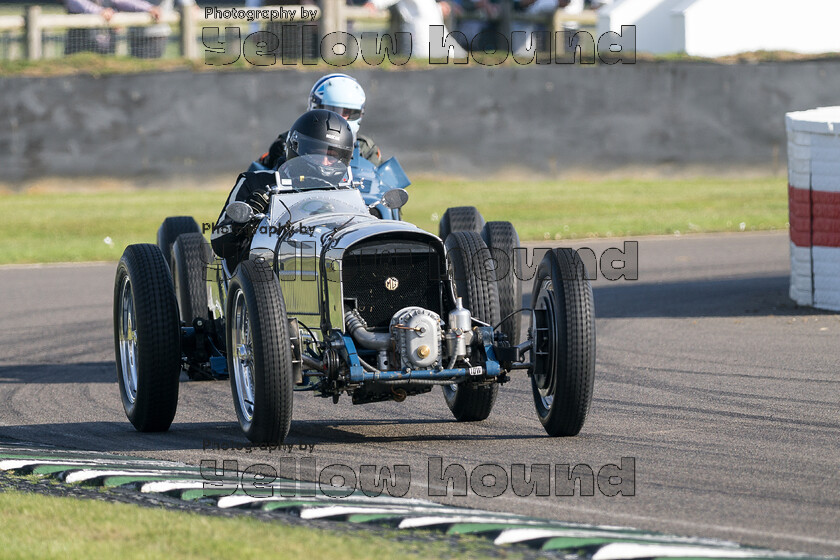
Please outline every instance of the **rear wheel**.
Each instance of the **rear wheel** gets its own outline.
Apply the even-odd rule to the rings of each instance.
[[[485,223],[484,219],[476,208],[471,206],[466,206],[462,207],[454,207],[447,209],[439,223],[439,236],[444,242],[451,233],[459,231],[467,231],[480,233]]]
[[[455,286],[456,296],[462,298],[464,307],[470,311],[473,317],[492,325],[498,324],[499,318],[499,306],[495,272],[491,266],[486,266],[491,260],[490,252],[477,232],[461,232],[451,233],[446,241],[447,257],[449,259]],[[444,398],[457,421],[479,421],[488,418],[494,404],[498,390],[498,384],[476,385],[466,382],[443,386]]]
[[[514,227],[510,222],[500,221],[492,221],[485,224],[481,234],[496,263],[496,273],[499,296],[501,321],[514,312],[522,308],[522,288],[521,283],[515,272],[514,265],[514,251],[520,247],[519,237]],[[518,343],[521,331],[522,313],[517,314],[505,320],[501,327],[502,332],[506,335],[510,344],[514,345]]]
[[[187,233],[179,236],[172,247],[172,258],[170,266],[179,308],[181,321],[189,325],[193,324],[194,319],[198,318],[206,320],[209,315],[206,281],[206,266],[212,261],[212,251],[209,244],[201,233]]]
[[[292,414],[294,380],[293,376],[292,349],[285,306],[279,281],[266,260],[247,260],[240,263],[229,285],[226,317],[228,366],[234,403],[239,423],[247,438],[253,442],[282,442],[289,432]]]
[[[532,303],[536,317],[534,368],[531,378],[532,388],[537,414],[549,436],[575,436],[582,429],[592,398],[595,369],[595,328],[591,284],[587,278],[584,265],[577,253],[570,249],[555,249],[547,253],[537,269],[532,296]]]
[[[172,261],[172,247],[179,235],[187,233],[201,233],[201,229],[192,216],[176,216],[174,217],[167,217],[163,222],[157,232],[157,244],[164,257],[167,267]]]
[[[114,335],[117,371],[121,397],[127,417],[137,430],[146,432],[167,431],[176,413],[181,368],[180,331],[177,306],[169,270],[158,248],[150,243],[127,246],[118,265],[115,283],[114,312]]]

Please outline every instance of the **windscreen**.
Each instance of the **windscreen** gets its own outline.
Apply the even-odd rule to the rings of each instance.
[[[278,170],[281,188],[290,188],[296,190],[333,189],[349,187],[348,174],[348,168],[343,162],[336,158],[326,154],[309,154],[299,156],[285,162]]]

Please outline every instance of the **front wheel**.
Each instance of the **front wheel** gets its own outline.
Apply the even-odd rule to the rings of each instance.
[[[522,308],[522,286],[515,269],[515,251],[520,248],[520,240],[515,228],[510,222],[502,221],[492,221],[486,223],[481,233],[482,238],[487,245],[496,263],[496,272],[500,306],[500,320],[505,320],[500,327],[511,345],[516,345],[520,340],[522,313],[511,314]]]
[[[447,258],[451,267],[456,296],[462,298],[464,307],[476,318],[492,325],[499,323],[499,301],[494,267],[486,265],[492,261],[490,252],[478,233],[461,231],[451,233],[446,240]],[[467,382],[443,386],[444,399],[457,421],[481,421],[488,417],[494,405],[498,391],[498,384],[477,385]]]
[[[168,430],[175,416],[178,397],[180,369],[180,329],[177,305],[169,270],[158,247],[149,243],[127,246],[118,265],[115,283],[114,308],[114,335],[118,381],[125,412],[130,422],[138,431],[151,432]]]
[[[254,443],[282,442],[288,434],[292,417],[293,379],[292,349],[285,306],[279,281],[266,260],[244,260],[238,267],[229,284],[226,319],[228,362],[233,399],[239,423],[246,437]]]
[[[536,331],[534,337],[532,388],[537,415],[549,436],[575,436],[582,429],[592,398],[595,369],[595,330],[592,291],[583,262],[575,251],[563,248],[548,251],[537,270],[532,295],[532,304],[536,318]]]
[[[181,320],[188,326],[192,325],[195,319],[202,319],[206,322],[209,316],[209,309],[206,282],[206,268],[212,260],[212,251],[209,244],[201,233],[180,234],[172,246],[172,253],[170,269],[173,277],[173,281],[178,302]]]

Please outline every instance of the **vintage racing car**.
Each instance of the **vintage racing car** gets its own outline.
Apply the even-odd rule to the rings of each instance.
[[[518,243],[515,230],[505,222],[485,222],[473,207],[450,208],[441,220],[441,238],[403,221],[378,219],[355,186],[334,178],[342,173],[317,174],[302,155],[279,168],[266,213],[256,215],[247,203],[233,202],[226,209],[227,216],[250,232],[250,254],[231,271],[226,260],[215,257],[193,218],[168,217],[158,232],[158,244],[128,245],[117,267],[114,298],[114,337],[120,394],[128,419],[139,431],[166,431],[176,413],[181,371],[196,379],[229,378],[238,421],[247,438],[255,442],[282,442],[290,430],[294,391],[313,391],[336,402],[346,393],[355,404],[386,400],[402,401],[440,385],[449,408],[457,421],[481,421],[490,415],[499,387],[519,372],[530,377],[537,414],[549,436],[575,436],[583,426],[591,400],[595,365],[595,334],[592,292],[581,260],[572,249],[549,250],[535,270],[530,306],[524,309],[511,261]],[[408,199],[405,189],[386,189],[376,203],[397,211]],[[500,291],[508,301],[500,306]]]

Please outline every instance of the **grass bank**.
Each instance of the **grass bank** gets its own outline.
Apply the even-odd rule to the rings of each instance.
[[[13,59],[0,58],[0,77],[44,77],[74,75],[89,75],[96,76],[184,70],[195,72],[263,71],[304,70],[329,74],[336,67],[321,60],[316,60],[311,64],[284,65],[278,62],[269,66],[254,66],[243,57],[230,64],[206,64],[202,49],[200,59],[192,60],[181,58],[178,46],[173,44],[168,47],[165,59],[140,59],[122,55],[102,55],[87,53],[64,55],[60,43],[53,46],[48,58],[37,60],[26,60],[23,56]],[[727,65],[838,60],[838,53],[809,54],[769,51],[756,51],[718,58],[695,57],[682,54],[650,55],[640,53],[637,57],[638,64],[677,63],[714,64]],[[387,57],[381,64],[369,64],[360,56],[356,61],[344,67],[345,71],[366,70],[373,68],[398,71],[426,70],[453,67],[451,63],[430,64],[427,59],[413,57],[404,65],[393,65]],[[519,64],[510,57],[497,67],[538,68],[536,64]],[[21,40],[16,47],[19,52],[24,53],[24,44]],[[243,38],[248,32],[246,25],[241,25]],[[474,58],[469,64],[478,65]]]
[[[566,240],[587,237],[631,236],[661,234],[785,229],[788,218],[785,178],[723,178],[557,181],[518,182],[421,179],[408,188],[411,195],[403,218],[436,233],[439,219],[448,206],[476,205],[487,220],[513,221],[523,240]],[[117,260],[127,244],[153,241],[160,222],[168,215],[193,215],[200,224],[216,220],[228,190],[167,190],[141,189],[93,192],[46,192],[0,193],[0,264],[71,261]]]
[[[455,547],[445,539],[392,540],[366,532],[338,532],[286,525],[281,522],[265,522],[245,517],[225,518],[204,516],[187,512],[147,508],[134,505],[56,497],[10,491],[0,493],[0,541],[3,545],[2,557],[7,559],[40,557],[74,559],[103,558],[184,558],[335,558],[367,560],[402,558],[472,558],[485,555],[481,552],[489,543],[476,537],[460,539]],[[502,553],[505,558],[520,556]]]

